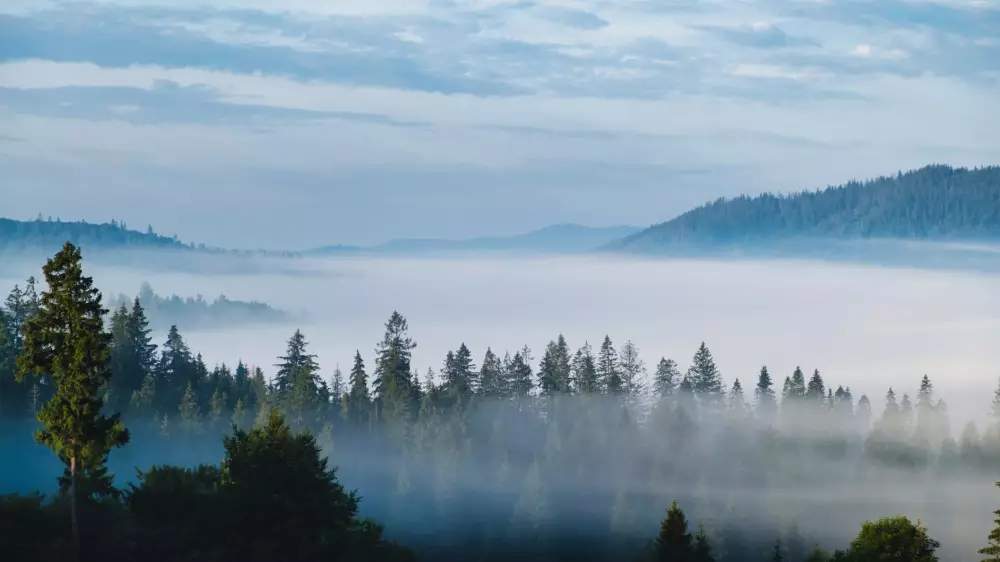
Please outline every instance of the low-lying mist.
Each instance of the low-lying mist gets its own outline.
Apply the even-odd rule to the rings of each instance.
[[[957,415],[969,415],[981,422],[989,411],[981,396],[993,392],[1000,370],[1000,276],[969,272],[869,267],[799,261],[765,261],[635,260],[608,258],[480,259],[363,259],[304,260],[302,267],[326,275],[194,275],[129,270],[88,265],[88,272],[103,291],[132,295],[145,279],[163,293],[220,295],[237,300],[257,300],[305,318],[300,324],[328,379],[337,364],[346,370],[356,350],[369,359],[392,310],[405,314],[418,343],[412,362],[420,372],[439,368],[447,351],[463,342],[480,358],[488,346],[500,353],[527,345],[537,350],[561,332],[574,350],[588,341],[595,347],[606,334],[618,341],[633,340],[648,364],[664,356],[684,364],[702,341],[708,343],[726,380],[750,380],[763,364],[782,379],[799,366],[810,372],[816,367],[828,378],[853,389],[855,396],[881,397],[890,386],[912,392],[923,373],[930,375]],[[294,328],[264,325],[184,333],[192,348],[203,353],[207,363],[243,361],[269,370]],[[0,271],[0,292],[8,289],[33,272],[22,268],[14,277]],[[161,343],[164,333],[156,332],[153,340]]]
[[[506,540],[540,544],[548,534],[597,541],[611,533],[637,544],[654,536],[664,511],[676,498],[693,522],[703,521],[724,550],[767,551],[779,534],[805,552],[814,541],[829,548],[845,547],[864,520],[898,513],[922,520],[942,546],[942,560],[975,560],[1000,497],[992,487],[1000,449],[989,411],[1000,370],[1000,277],[980,273],[857,266],[799,261],[628,260],[608,257],[541,259],[351,259],[303,260],[304,268],[325,275],[195,275],[88,266],[87,272],[104,291],[129,293],[145,279],[167,293],[215,295],[259,301],[306,316],[300,327],[328,382],[338,365],[346,377],[357,349],[370,367],[391,311],[404,313],[416,343],[411,364],[422,382],[428,367],[440,372],[447,353],[466,343],[478,365],[488,347],[501,357],[530,345],[536,375],[546,344],[562,333],[573,352],[588,343],[596,350],[607,334],[617,343],[632,341],[644,360],[647,397],[628,401],[593,395],[475,401],[458,415],[444,410],[393,434],[362,426],[314,427],[346,487],[359,489],[363,512],[379,518],[391,535],[430,554],[457,549],[485,551]],[[134,442],[110,458],[119,485],[150,464],[218,463],[226,420],[183,436],[177,429],[167,441],[145,420],[130,421]],[[185,341],[210,365],[242,361],[271,375],[293,329],[267,325],[184,332]],[[653,374],[662,357],[675,360],[683,374],[702,341],[707,343],[729,391],[738,377],[749,409],[731,396],[714,406],[700,396],[655,397]],[[0,451],[23,451],[18,467],[5,463],[4,489],[54,485],[60,467],[46,450],[30,446],[30,427],[8,427]],[[782,402],[782,381],[801,365],[807,379],[817,369],[830,390],[848,386],[853,396],[848,409],[805,398]],[[776,412],[751,411],[759,372],[766,364],[781,406]],[[912,406],[883,417],[888,388]],[[933,400],[918,405],[918,388],[924,373],[933,381]],[[32,272],[0,270],[0,291]],[[857,404],[863,394],[871,401],[872,419],[869,425]],[[969,421],[975,421],[980,433],[969,435]]]

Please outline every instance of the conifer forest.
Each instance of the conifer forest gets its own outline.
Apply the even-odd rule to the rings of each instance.
[[[988,427],[953,424],[946,399],[935,391],[933,374],[915,374],[911,388],[886,388],[882,395],[861,395],[824,377],[822,365],[804,365],[787,374],[748,364],[740,373],[720,373],[708,341],[681,357],[643,357],[636,344],[599,333],[593,341],[568,342],[560,335],[516,349],[471,349],[459,340],[436,369],[420,372],[410,362],[421,332],[388,302],[383,339],[347,358],[317,358],[308,334],[290,327],[285,352],[270,365],[250,365],[233,356],[231,363],[208,365],[174,325],[157,342],[140,299],[109,306],[87,273],[81,249],[68,242],[34,277],[12,290],[0,308],[0,478],[30,490],[0,497],[0,559],[15,561],[396,561],[790,561],[1000,561],[1000,423],[1000,387],[992,398],[994,420]],[[62,464],[50,482],[29,468]]]

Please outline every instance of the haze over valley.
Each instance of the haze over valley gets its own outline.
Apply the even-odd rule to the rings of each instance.
[[[0,561],[27,562],[1000,562],[1000,81],[1000,0],[873,0],[869,1],[325,0],[6,0],[0,6]]]

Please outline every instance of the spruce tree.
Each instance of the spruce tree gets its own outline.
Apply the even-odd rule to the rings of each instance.
[[[720,405],[724,396],[722,377],[717,368],[712,354],[703,341],[694,356],[688,374],[694,394],[698,396],[700,401],[708,405]]]
[[[352,368],[349,377],[349,388],[345,398],[344,407],[346,419],[357,427],[361,426],[365,423],[370,407],[370,399],[367,376],[363,359],[359,351],[356,351]]]
[[[515,399],[523,399],[530,395],[533,388],[533,376],[532,369],[529,363],[531,357],[527,353],[527,347],[524,351],[516,352],[512,360],[509,372],[508,386],[511,397]]]
[[[19,379],[26,375],[51,376],[56,391],[37,414],[43,428],[35,434],[37,441],[51,448],[67,466],[68,475],[59,482],[70,498],[73,536],[78,555],[82,554],[79,545],[79,485],[83,476],[88,494],[105,495],[114,493],[111,476],[107,472],[106,463],[110,449],[126,445],[130,433],[123,427],[118,414],[103,415],[99,391],[112,377],[109,363],[111,335],[105,331],[104,318],[108,311],[102,307],[100,292],[94,287],[92,278],[83,275],[81,252],[74,244],[67,243],[43,268],[48,290],[42,293],[38,310],[23,327],[24,348],[17,361]]]
[[[602,379],[594,357],[592,353],[592,349],[588,342],[585,342],[584,346],[577,351],[574,357],[572,365],[573,371],[573,379],[576,385],[577,391],[582,394],[594,394],[600,392]]]
[[[199,428],[200,409],[198,404],[197,397],[190,382],[183,395],[179,405],[179,419],[181,424],[181,428],[190,436],[197,432]]]
[[[616,395],[623,393],[623,383],[620,370],[618,355],[614,347],[610,337],[606,335],[601,345],[596,362],[596,372],[600,386],[607,394]]]
[[[819,371],[816,369],[810,379],[805,394],[806,398],[815,403],[820,403],[826,396],[825,384]]]
[[[479,378],[480,385],[479,392],[482,396],[489,398],[498,398],[503,396],[505,392],[504,366],[499,357],[488,347],[483,359],[480,369]]]
[[[419,390],[414,383],[411,367],[411,356],[416,344],[408,335],[408,321],[399,313],[394,311],[385,327],[384,336],[376,350],[375,379],[374,392],[380,416],[384,419],[402,422],[407,421],[417,413]]]
[[[673,395],[680,382],[681,376],[676,363],[672,360],[664,357],[659,361],[654,377],[654,391],[659,398],[662,399]]]
[[[631,340],[627,340],[623,345],[620,353],[619,360],[623,388],[623,392],[628,398],[630,402],[634,402],[641,398],[646,392],[646,365],[640,356],[638,348]]]
[[[661,522],[659,533],[654,543],[654,559],[659,562],[692,562],[694,553],[691,535],[688,531],[688,524],[684,513],[674,501]]]
[[[1000,562],[1000,509],[993,512],[997,518],[994,521],[995,525],[988,535],[988,545],[977,552],[983,556],[982,562]],[[996,482],[995,485],[1000,488],[1000,482]]]
[[[274,381],[276,397],[280,400],[285,399],[293,393],[293,388],[297,381],[309,385],[314,389],[318,387],[319,379],[319,366],[316,361],[316,356],[307,352],[307,341],[300,330],[296,330],[287,343],[286,354],[278,358],[281,362],[275,365],[278,369]]]
[[[777,411],[777,403],[775,393],[773,389],[773,381],[768,371],[766,366],[763,366],[758,376],[758,380],[754,390],[754,394],[756,405],[756,412],[767,420]]]
[[[742,385],[737,377],[736,377],[729,394],[729,410],[736,415],[742,415],[746,410],[747,406]]]
[[[709,539],[704,529],[703,525],[699,524],[699,528],[694,537],[694,542],[692,552],[692,560],[695,562],[716,562]]]

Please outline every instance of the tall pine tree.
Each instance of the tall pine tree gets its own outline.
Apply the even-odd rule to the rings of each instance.
[[[106,465],[110,449],[126,445],[130,436],[117,415],[104,416],[99,391],[110,379],[110,334],[105,330],[104,317],[108,311],[102,307],[100,292],[94,287],[92,278],[83,275],[81,252],[74,244],[68,243],[42,268],[49,289],[42,293],[39,310],[23,327],[24,349],[17,362],[19,376],[48,374],[54,382],[55,392],[37,414],[43,428],[35,435],[38,442],[51,448],[65,465],[67,474],[60,483],[70,496],[73,538],[80,556],[79,507],[82,481],[87,495],[99,496],[115,493]]]

